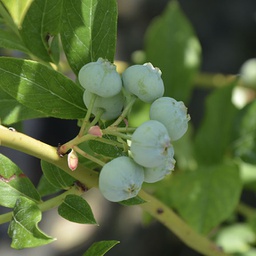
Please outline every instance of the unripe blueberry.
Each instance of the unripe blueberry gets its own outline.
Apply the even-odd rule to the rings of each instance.
[[[153,183],[162,180],[166,175],[170,174],[173,169],[174,169],[175,163],[176,162],[173,158],[169,158],[169,161],[166,163],[164,163],[160,166],[158,166],[154,168],[144,168],[144,181],[148,183]]]
[[[96,62],[92,62],[85,65],[81,68],[78,75],[78,79],[82,87],[89,91],[102,97],[111,97],[117,94],[121,91],[122,85],[122,81],[120,76],[116,70],[116,66],[108,61],[101,58],[99,58]]]
[[[99,109],[103,109],[105,111],[104,112],[101,117],[102,120],[111,120],[116,118],[121,114],[124,104],[124,97],[122,93],[123,92],[121,92],[116,95],[107,98],[98,96],[96,98],[93,107],[92,112],[95,116]],[[85,90],[83,97],[84,102],[87,108],[90,104],[91,98],[93,97],[93,93],[89,92],[90,91]]]
[[[241,75],[241,79],[245,85],[254,87],[255,89],[256,87],[256,58],[252,59],[250,59],[245,62],[244,63],[241,68],[240,71]]]
[[[135,162],[143,166],[143,167],[152,168],[156,167],[168,162],[168,161],[173,159],[174,151],[167,131],[164,125],[156,120],[151,120],[144,123],[137,128],[133,134],[131,140],[130,152]]]
[[[176,101],[175,99],[168,97],[162,97],[153,102],[150,108],[150,119],[152,120],[156,120],[162,123],[167,129],[170,137],[172,141],[178,140],[178,139],[182,137],[187,130],[188,128],[188,121],[190,120],[190,116],[187,113],[187,109],[183,102],[181,101]]]
[[[122,76],[123,84],[126,90],[132,94],[136,95],[140,99],[145,102],[150,103],[158,98],[163,96],[164,92],[164,85],[163,81],[161,77],[161,72],[158,68],[154,68],[151,63],[146,63],[143,65],[134,65],[129,67],[123,72]]]
[[[141,186],[144,180],[144,172],[143,168],[134,162],[131,158],[124,156],[114,159],[103,166],[99,176],[99,188],[104,197],[110,201],[117,202],[129,199],[136,196],[141,188]]]

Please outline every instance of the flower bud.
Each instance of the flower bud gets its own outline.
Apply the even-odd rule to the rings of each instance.
[[[77,168],[78,164],[78,157],[76,152],[72,149],[70,153],[68,153],[68,159],[67,157],[68,162],[68,166],[71,171],[73,171]]]

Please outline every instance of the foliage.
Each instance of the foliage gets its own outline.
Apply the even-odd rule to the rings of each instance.
[[[0,5],[0,47],[20,52],[23,58],[9,57],[0,57],[0,144],[33,155],[40,159],[43,175],[37,190],[19,167],[4,155],[0,155],[0,205],[12,209],[9,213],[0,215],[0,223],[10,222],[8,233],[12,240],[11,246],[16,249],[41,246],[53,242],[55,239],[43,233],[38,227],[43,212],[57,206],[59,215],[68,220],[79,223],[97,224],[89,204],[81,197],[87,190],[98,186],[99,171],[105,163],[117,157],[129,157],[129,147],[127,143],[135,129],[126,125],[126,116],[132,124],[142,117],[133,112],[132,105],[137,103],[135,98],[126,95],[127,102],[121,115],[113,122],[100,120],[101,111],[92,119],[93,98],[87,109],[83,101],[84,90],[76,79],[73,80],[66,75],[72,71],[72,77],[77,77],[79,70],[86,64],[102,58],[114,62],[117,32],[117,0],[90,0],[69,1],[25,0],[21,2],[1,0]],[[254,220],[256,216],[255,210],[243,204],[240,199],[242,192],[246,190],[255,191],[255,165],[256,161],[255,144],[255,98],[241,109],[234,105],[232,98],[235,89],[242,84],[242,79],[233,75],[231,82],[227,79],[222,87],[212,89],[207,98],[203,119],[198,129],[190,123],[189,130],[185,136],[173,143],[177,165],[171,175],[156,184],[143,184],[143,189],[136,197],[119,202],[127,207],[135,204],[148,212],[176,234],[183,242],[204,255],[227,255],[224,253],[249,253],[254,250],[255,236]],[[165,86],[165,96],[175,98],[189,104],[195,85],[195,78],[200,86],[200,74],[201,50],[199,41],[192,26],[176,1],[171,1],[166,7],[165,12],[150,23],[145,36],[145,55],[147,61],[160,68]],[[5,127],[29,119],[47,117],[79,120],[80,131],[77,137],[56,148]],[[84,255],[103,255],[119,241],[102,241],[93,244]],[[243,236],[235,236],[237,247],[232,247],[228,238],[238,227],[250,235],[249,241]],[[138,106],[145,120],[149,119],[149,111],[145,103],[140,102]],[[236,223],[235,218],[230,218],[238,213],[244,216],[244,224]],[[76,170],[72,171],[68,168],[67,161],[74,161]],[[51,199],[45,200],[44,195],[53,195]],[[208,235],[214,230],[218,230],[209,239]],[[223,251],[218,249],[217,245],[221,245]],[[208,85],[212,85],[209,78]]]

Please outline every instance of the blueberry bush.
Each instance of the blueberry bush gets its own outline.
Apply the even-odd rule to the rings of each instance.
[[[151,22],[145,35],[141,58],[134,58],[133,63],[121,63],[115,60],[118,14],[116,0],[84,0],[68,1],[24,0],[19,2],[11,0],[1,0],[0,5],[0,48],[17,51],[20,57],[0,56],[0,145],[23,152],[41,160],[42,175],[40,186],[36,187],[17,165],[4,155],[0,154],[0,205],[11,210],[0,215],[0,224],[9,223],[8,234],[12,240],[11,247],[17,249],[36,247],[54,242],[55,238],[45,233],[38,226],[43,212],[56,207],[60,216],[72,222],[95,225],[97,222],[89,204],[82,196],[90,189],[97,187],[106,200],[127,206],[137,205],[172,232],[185,244],[203,255],[215,256],[234,255],[256,255],[255,240],[256,210],[240,200],[243,191],[255,191],[256,140],[255,97],[248,97],[242,106],[233,101],[237,89],[250,91],[250,95],[255,95],[256,75],[256,60],[252,59],[243,64],[238,74],[232,76],[200,74],[201,50],[200,43],[192,26],[176,1],[170,1],[162,14]],[[50,145],[35,139],[12,127],[24,120],[49,117],[76,121],[80,131],[74,138],[60,145]],[[199,127],[195,127],[188,108],[195,87],[204,84],[212,88],[206,100],[204,115]],[[104,240],[93,244],[83,255],[103,255],[120,241]]]

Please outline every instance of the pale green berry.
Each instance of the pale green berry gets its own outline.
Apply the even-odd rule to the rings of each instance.
[[[167,175],[171,173],[175,166],[175,162],[176,162],[173,157],[173,155],[169,157],[167,162],[164,163],[160,166],[159,166],[152,168],[144,168],[144,181],[148,183],[153,183],[162,180]]]
[[[136,196],[140,190],[144,179],[144,172],[143,168],[134,162],[130,157],[122,156],[114,159],[103,166],[99,176],[99,188],[103,196],[108,200],[113,202],[117,202],[129,199]]]
[[[105,111],[104,112],[101,117],[102,120],[111,120],[116,118],[121,114],[124,104],[124,97],[122,93],[123,92],[118,93],[118,94],[108,98],[97,96],[96,97],[93,107],[92,112],[95,116],[99,110],[99,109],[103,109]],[[90,103],[91,100],[94,94],[89,92],[90,91],[85,90],[83,97],[84,102],[87,108],[89,107]]]
[[[246,61],[242,66],[240,70],[241,75],[241,79],[245,85],[250,86],[256,88],[256,58],[254,58]]]
[[[132,94],[136,95],[140,99],[145,102],[150,103],[158,98],[163,96],[164,92],[164,85],[163,81],[161,77],[161,71],[157,68],[153,67],[152,63],[146,63],[143,65],[134,65],[129,67],[123,72],[122,76],[123,84],[126,90]]]
[[[175,99],[168,97],[162,97],[153,102],[150,108],[150,119],[152,120],[156,120],[162,123],[167,129],[170,137],[172,141],[178,140],[180,138],[184,135],[188,128],[188,121],[190,120],[190,116],[187,113],[187,109],[183,102],[181,101],[176,101]]]
[[[116,70],[116,66],[110,62],[101,58],[100,58],[95,62],[91,62],[83,66],[80,70],[78,75],[78,79],[82,87],[89,91],[102,97],[111,97],[117,94],[121,91],[122,85],[122,81],[120,76]]]
[[[167,162],[169,158],[173,159],[174,151],[168,133],[164,125],[156,120],[151,120],[144,123],[137,128],[133,134],[131,140],[130,152],[135,162],[136,162],[144,167],[153,168],[161,165]]]

